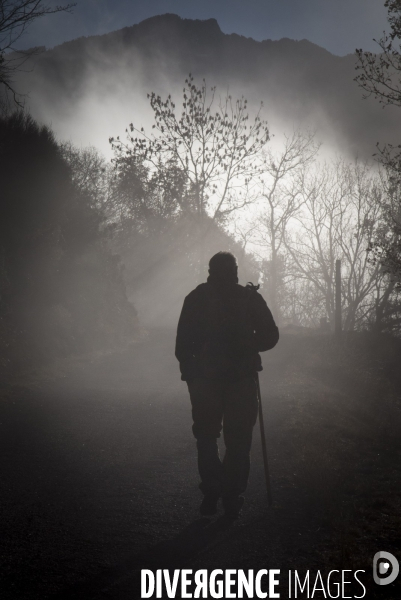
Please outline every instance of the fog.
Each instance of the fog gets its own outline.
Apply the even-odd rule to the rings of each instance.
[[[13,81],[25,108],[0,115],[0,427],[2,567],[0,585],[4,599],[70,598],[131,600],[139,597],[141,569],[250,569],[279,568],[282,574],[316,570],[315,595],[326,573],[345,574],[356,568],[370,598],[378,597],[371,566],[379,547],[399,554],[400,353],[401,303],[399,239],[399,166],[384,168],[372,159],[376,143],[399,142],[401,109],[383,109],[371,98],[365,101],[354,79],[355,56],[338,57],[304,40],[259,41],[222,33],[216,21],[186,21],[170,14],[96,38],[82,38],[33,55]],[[243,474],[253,433],[251,473],[241,514],[242,496],[232,492],[237,507],[213,493],[214,508],[201,511],[196,451],[203,446],[216,457],[217,421],[197,446],[191,430],[191,404],[185,379],[199,386],[199,413],[222,407],[220,451],[231,436],[234,471]],[[208,259],[222,249],[236,255],[240,285],[259,284],[259,293],[230,285],[211,295],[199,311],[189,305],[190,321],[202,347],[199,360],[191,331],[180,368],[173,349],[183,299],[208,277]],[[215,104],[208,111],[202,79],[216,88]],[[254,120],[261,103],[271,138],[267,140],[264,121]],[[253,427],[264,408],[265,436]],[[208,367],[216,358],[217,378],[207,381]],[[266,484],[271,480],[273,503],[267,503]],[[279,596],[290,597],[283,577]],[[228,353],[219,351],[220,331]],[[360,586],[346,594],[361,598]],[[262,371],[256,361],[261,347]],[[229,94],[234,104],[223,104]]]
[[[223,96],[228,88],[234,97],[244,94],[255,108],[264,101],[264,115],[268,120],[273,134],[291,130],[294,126],[313,127],[326,148],[361,156],[372,156],[377,141],[395,142],[401,123],[399,115],[391,108],[384,113],[373,99],[363,100],[361,91],[353,80],[355,73],[355,59],[352,55],[337,57],[307,41],[297,42],[289,40],[257,42],[240,36],[223,34],[215,21],[184,21],[170,14],[107,35],[79,39],[39,54],[17,81],[17,88],[28,94],[26,103],[33,115],[43,123],[51,125],[60,139],[69,139],[79,146],[95,146],[109,157],[108,137],[122,135],[128,123],[149,125],[151,116],[147,108],[146,93],[153,92],[180,98],[184,78],[191,72],[199,80],[205,77],[209,86],[215,85]]]
[[[240,282],[259,281],[273,305],[279,302],[270,288],[279,286],[269,271],[272,254],[271,241],[266,242],[268,219],[261,189],[254,188],[254,202],[215,223],[201,243],[195,222],[191,225],[184,210],[177,205],[166,217],[162,217],[166,208],[152,206],[150,220],[138,211],[134,192],[125,191],[123,196],[113,189],[111,160],[115,155],[109,142],[110,137],[126,140],[126,129],[130,123],[150,136],[154,117],[147,95],[153,91],[164,99],[170,95],[181,112],[183,82],[190,72],[199,87],[205,78],[208,90],[216,85],[216,105],[228,94],[235,98],[247,97],[250,122],[263,103],[260,117],[268,122],[270,140],[265,149],[271,160],[279,155],[294,132],[314,132],[314,143],[320,147],[318,154],[305,171],[296,170],[297,178],[303,178],[303,187],[296,192],[302,195],[325,163],[334,165],[336,161],[372,160],[376,142],[396,142],[401,130],[400,112],[390,106],[385,112],[372,99],[364,100],[355,80],[355,56],[338,57],[307,41],[296,42],[288,39],[259,42],[241,36],[223,34],[215,20],[190,21],[171,15],[163,15],[113,33],[70,41],[47,51],[37,51],[16,78],[15,86],[21,93],[27,110],[39,123],[50,127],[59,142],[70,142],[77,151],[85,154],[87,148],[94,148],[111,179],[104,183],[97,201],[103,230],[112,231],[107,240],[110,252],[121,261],[120,268],[128,297],[137,312],[139,327],[175,326],[183,299],[190,290],[207,276],[207,258],[220,249],[231,247],[240,258]],[[300,307],[290,309],[290,294],[287,288],[287,308],[277,321],[316,327],[320,317],[329,311],[331,299],[313,308],[308,317],[302,316]],[[298,211],[287,225],[295,246],[295,238],[308,220]],[[282,206],[289,187],[296,184],[289,174],[280,182],[278,204]],[[285,272],[301,284],[300,266],[291,265]],[[78,158],[72,166],[75,178],[82,164]],[[280,245],[281,261],[290,252]],[[153,218],[159,223],[153,232]],[[288,285],[283,274],[282,287]]]

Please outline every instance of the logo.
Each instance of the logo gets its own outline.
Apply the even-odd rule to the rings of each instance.
[[[399,564],[397,559],[390,553],[382,551],[375,554],[373,561],[373,577],[376,584],[381,585],[386,585],[390,584],[395,581],[399,573]]]

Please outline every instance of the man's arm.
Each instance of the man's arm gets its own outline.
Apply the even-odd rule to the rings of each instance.
[[[196,325],[194,317],[195,305],[193,294],[191,293],[185,298],[178,324],[177,331],[175,351],[175,355],[180,364],[180,369],[183,380],[191,379],[195,374],[195,363],[194,350],[196,334]]]
[[[279,339],[279,332],[271,312],[262,296],[256,292],[253,301],[253,307],[254,327],[255,335],[254,340],[257,352],[263,352],[272,349],[277,343]]]

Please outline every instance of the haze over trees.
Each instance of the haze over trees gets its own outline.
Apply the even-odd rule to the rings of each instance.
[[[49,129],[38,126],[29,116],[18,113],[1,121],[2,150],[1,265],[2,362],[19,361],[35,352],[38,361],[51,354],[60,356],[127,342],[138,334],[138,317],[132,302],[139,310],[139,321],[148,326],[175,324],[183,296],[206,275],[206,259],[224,247],[238,255],[242,282],[261,280],[262,290],[280,325],[292,324],[315,328],[326,321],[329,330],[334,324],[334,272],[336,259],[342,259],[342,292],[343,326],[346,330],[398,331],[401,322],[399,292],[395,280],[382,260],[373,260],[386,219],[389,194],[388,176],[365,162],[339,159],[330,161],[319,159],[319,146],[312,133],[297,130],[284,139],[281,149],[269,147],[268,130],[260,115],[250,120],[244,98],[236,104],[227,96],[219,107],[223,116],[210,115],[210,105],[204,104],[205,83],[200,88],[189,78],[193,98],[182,97],[189,108],[177,123],[171,115],[175,100],[149,96],[155,108],[157,135],[146,137],[146,132],[129,127],[127,143],[111,139],[116,155],[112,164],[92,148],[78,150],[70,143],[58,144]],[[168,119],[172,119],[174,136],[168,137]],[[213,136],[210,148],[204,138],[196,135]],[[229,119],[226,102],[235,107]],[[232,140],[240,140],[238,150]]]
[[[164,228],[163,221],[172,220],[175,225],[175,247],[182,254],[185,243],[182,235],[177,235],[180,227],[185,231],[190,231],[191,263],[198,273],[199,282],[203,280],[210,252],[209,245],[210,240],[235,212],[248,206],[252,201],[252,190],[255,179],[263,173],[263,150],[269,139],[267,124],[260,118],[260,111],[250,119],[246,98],[233,99],[228,93],[224,98],[216,96],[216,88],[208,90],[205,80],[198,88],[191,75],[185,80],[181,105],[176,106],[170,94],[165,100],[153,93],[148,96],[154,117],[151,133],[146,133],[144,129],[130,123],[125,141],[112,137],[110,141],[114,152],[114,162],[118,188],[119,203],[123,193],[127,207],[135,212],[136,219],[146,219],[147,228]],[[163,256],[165,262],[169,261],[173,246]],[[153,223],[149,218],[152,214]]]
[[[188,263],[180,266],[182,281],[195,283],[191,275],[200,268],[200,281],[205,277],[204,257],[212,253],[207,232],[213,224],[213,235],[229,231],[246,252],[254,255],[263,285],[262,289],[279,323],[316,327],[326,322],[328,328],[333,328],[335,301],[334,278],[336,259],[342,259],[342,293],[343,327],[347,330],[362,329],[391,330],[399,325],[399,302],[393,280],[373,257],[371,250],[380,231],[385,190],[383,173],[367,163],[339,158],[324,162],[319,157],[319,146],[312,132],[297,130],[283,140],[282,150],[269,148],[267,127],[256,117],[256,143],[252,142],[252,125],[247,136],[237,136],[252,149],[250,166],[242,163],[232,139],[236,140],[236,113],[230,112],[232,121],[228,120],[227,102],[234,103],[228,96],[219,101],[224,117],[223,124],[235,137],[225,137],[224,127],[216,127],[205,100],[206,84],[198,89],[192,78],[185,80],[194,96],[188,102],[188,88],[184,87],[182,102],[183,112],[170,95],[166,101],[152,93],[149,97],[155,116],[156,135],[148,134],[139,126],[131,125],[126,131],[127,141],[110,138],[115,154],[115,186],[114,201],[124,219],[128,239],[132,239],[132,226],[137,227],[146,240],[152,240],[152,259],[143,270],[145,277],[154,269],[162,271],[162,264],[170,265],[174,250],[179,249],[180,258],[187,256]],[[239,169],[230,178],[230,165],[236,160]],[[215,145],[208,146],[207,137],[211,134]],[[185,286],[177,284],[179,277],[174,283],[181,293]],[[248,122],[248,114],[242,112],[243,123]],[[127,214],[133,220],[127,231]],[[134,252],[142,256],[140,244]],[[246,107],[246,101],[242,100],[241,109]],[[176,120],[175,111],[182,116]]]
[[[49,128],[38,126],[30,116],[18,112],[9,117],[0,119],[0,175],[1,185],[0,226],[0,296],[1,336],[0,358],[2,368],[28,362],[40,362],[52,356],[62,356],[115,345],[134,337],[139,330],[135,310],[127,299],[118,258],[108,248],[100,199],[94,188],[82,182],[82,175],[87,163],[85,153],[78,157],[67,148],[58,146]]]
[[[306,175],[317,154],[319,146],[316,142],[312,133],[297,130],[289,137],[285,136],[282,150],[274,152],[269,148],[264,152],[263,173],[254,187],[253,194],[255,200],[260,200],[261,207],[256,220],[248,229],[246,244],[253,238],[258,244],[262,251],[262,269],[264,279],[270,283],[265,291],[269,305],[276,319],[280,321],[287,299],[285,288],[285,261],[283,253],[285,242],[285,234],[290,223],[299,213],[301,207],[305,200],[305,193]]]
[[[236,34],[224,35],[214,18],[205,21],[184,19],[172,14],[157,16],[132,26],[104,35],[78,39],[42,52],[26,65],[26,72],[18,74],[15,80],[21,93],[30,93],[26,103],[34,117],[45,123],[52,122],[59,139],[78,139],[85,145],[94,145],[106,153],[108,136],[117,134],[140,115],[146,130],[149,124],[146,94],[153,91],[162,97],[179,97],[184,80],[190,71],[199,83],[205,78],[210,87],[217,86],[220,96],[228,90],[233,97],[240,97],[244,92],[253,111],[263,101],[271,130],[277,132],[304,124],[318,129],[320,140],[339,151],[366,158],[371,156],[374,144],[381,138],[397,144],[401,128],[401,116],[394,111],[382,111],[376,103],[363,101],[360,91],[353,81],[355,74],[355,55],[339,57],[305,40],[295,41],[290,39],[257,41]]]
[[[208,87],[207,82],[189,74],[180,95],[174,94],[175,83],[165,97],[153,90],[147,95],[153,117],[142,124],[137,116],[123,135],[110,138],[114,159],[108,162],[95,148],[76,149],[72,142],[58,143],[49,129],[38,126],[31,117],[18,113],[2,120],[2,183],[1,304],[4,332],[3,357],[7,348],[37,348],[44,357],[51,347],[60,355],[127,341],[138,334],[138,320],[148,326],[175,325],[183,296],[206,276],[207,258],[224,247],[238,255],[242,282],[258,280],[279,325],[333,328],[334,319],[334,272],[336,259],[342,260],[342,292],[343,328],[349,330],[399,331],[401,321],[399,292],[400,188],[400,161],[398,149],[387,145],[380,152],[382,167],[343,156],[322,160],[318,138],[309,128],[279,132],[282,142],[270,140],[269,106],[262,108],[225,88],[225,73],[220,85]],[[364,79],[358,80],[368,92],[386,84],[377,75],[391,63],[360,52],[359,57]],[[396,38],[398,22],[394,17],[392,38],[386,42],[395,69],[391,80],[396,86],[397,56],[391,45]],[[143,44],[159,19],[135,30],[134,42]],[[385,100],[397,105],[397,87],[392,88]],[[227,39],[214,27],[214,42]],[[389,3],[390,16],[397,14],[397,4]],[[236,37],[230,39],[231,44],[246,43]],[[113,46],[117,38],[104,36]]]

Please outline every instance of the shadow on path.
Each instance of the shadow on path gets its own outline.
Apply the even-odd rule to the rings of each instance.
[[[51,597],[55,600],[69,600],[76,597],[84,598],[88,600],[100,598],[125,598],[124,592],[127,587],[127,597],[133,598],[140,597],[140,577],[141,569],[182,569],[193,559],[201,553],[214,547],[223,541],[225,532],[233,525],[234,521],[222,516],[215,521],[205,518],[197,519],[185,527],[177,536],[172,539],[161,542],[143,553],[132,556],[120,564],[109,568],[88,580],[71,586]]]

